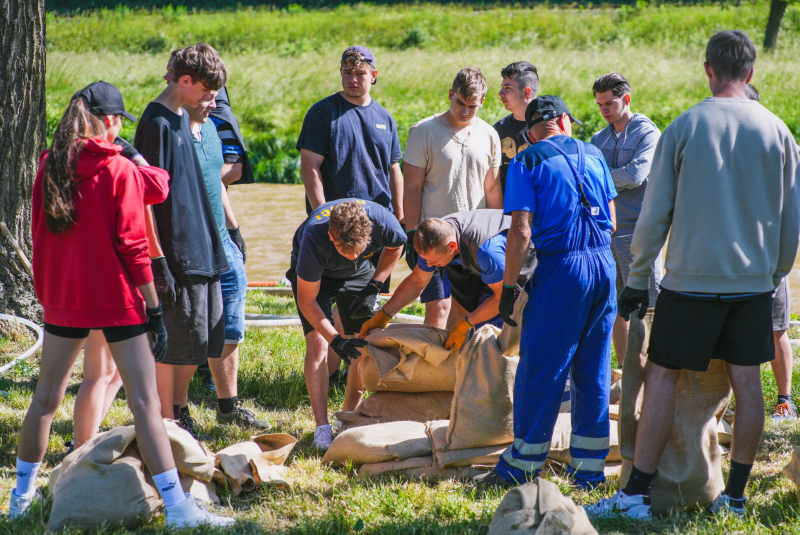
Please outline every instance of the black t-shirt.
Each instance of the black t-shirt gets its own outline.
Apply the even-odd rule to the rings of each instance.
[[[508,115],[493,125],[501,140],[502,162],[499,170],[499,174],[503,191],[505,190],[506,175],[510,161],[521,151],[530,146],[530,142],[527,136],[528,129],[525,121],[521,121],[514,118],[513,114]]]
[[[314,104],[306,114],[296,148],[308,150],[325,157],[321,168],[323,189],[326,201],[348,198],[371,200],[392,211],[390,184],[390,166],[401,160],[402,156],[396,124],[391,114],[374,100],[365,106],[354,105],[337,93]],[[307,201],[307,213],[311,212]]]
[[[210,277],[223,273],[229,269],[224,248],[218,232],[213,210],[195,149],[188,114],[177,115],[160,103],[150,102],[138,122],[134,145],[149,164],[166,170],[169,174],[169,195],[164,202],[153,206],[159,236],[170,270],[176,275],[184,274]]]
[[[374,202],[355,199],[342,199],[325,203],[311,213],[305,222],[299,227],[294,236],[291,263],[299,278],[311,282],[319,281],[323,277],[340,280],[350,278],[374,267],[368,260],[374,254],[379,254],[383,247],[400,247],[406,243],[405,233],[394,215],[385,208]],[[360,256],[354,261],[341,256],[328,235],[330,210],[333,206],[348,201],[357,201],[363,204],[372,225],[371,242]]]

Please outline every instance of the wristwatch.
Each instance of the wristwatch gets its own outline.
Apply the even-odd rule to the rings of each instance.
[[[374,287],[378,290],[379,294],[381,292],[384,286],[384,282],[379,281],[375,279],[371,279],[371,280],[368,284]]]

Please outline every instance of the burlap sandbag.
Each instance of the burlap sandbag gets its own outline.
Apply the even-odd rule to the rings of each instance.
[[[471,480],[477,476],[491,471],[492,467],[478,467],[474,466],[439,468],[432,466],[413,468],[403,470],[400,474],[409,479],[416,481],[422,481],[427,483],[431,483],[443,480]]]
[[[496,510],[490,525],[488,535],[597,535],[583,507],[576,505],[571,499],[564,496],[555,483],[538,477],[536,480],[514,488],[507,493]]]
[[[717,417],[724,412],[730,397],[730,387],[725,362],[713,359],[706,372],[682,371],[675,389],[675,408],[672,432],[660,460],[651,493],[651,510],[657,514],[667,513],[670,509],[686,507],[692,508],[706,506],[724,489],[717,432]],[[623,463],[620,487],[625,487],[633,462],[636,434],[643,396],[643,374],[646,361],[653,315],[652,311],[641,321],[635,313],[631,317],[630,328],[624,367],[619,422],[620,447]]]
[[[435,468],[472,466],[476,464],[485,465],[496,465],[500,457],[510,443],[505,444],[453,450],[447,448],[447,438],[450,422],[446,420],[439,420],[426,423],[426,431],[430,439],[433,452]]]
[[[357,465],[403,460],[409,458],[427,456],[431,455],[431,445],[425,429],[425,424],[407,421],[376,424],[349,429],[337,435],[323,457],[322,463],[337,467],[343,466],[349,459]]]
[[[571,459],[571,455],[569,449],[572,430],[571,425],[571,414],[567,413],[563,413],[558,416],[551,441],[550,451],[547,458],[553,460],[567,464]],[[606,458],[606,462],[618,462],[622,460],[620,449],[618,432],[616,423],[612,421],[609,430],[609,452]]]
[[[522,323],[522,316],[527,299],[527,293],[523,292],[516,301],[513,316],[518,324],[516,328],[504,323],[502,331],[491,325],[482,326],[461,349],[457,363],[457,378],[450,416],[450,426],[447,432],[447,442],[442,450],[457,450],[507,444],[514,440],[513,419],[513,394],[516,370],[519,362],[519,335]]]
[[[386,391],[407,392],[433,392],[442,391],[453,392],[456,380],[456,367],[457,351],[443,348],[449,331],[421,325],[396,327],[392,325],[387,329],[373,332],[365,338],[369,345],[362,349],[359,370],[365,389],[370,392]]]
[[[282,487],[288,485],[282,476],[282,471],[271,467],[282,466],[297,441],[293,436],[286,434],[268,434],[255,437],[252,440],[232,445],[218,452],[216,458],[230,485],[235,495],[245,492],[251,492],[255,490],[257,484],[266,483]]]
[[[343,430],[364,425],[397,421],[415,421],[423,423],[433,420],[449,419],[453,393],[447,392],[412,393],[407,392],[375,392],[362,401],[356,410],[351,412],[342,411],[335,413],[334,417],[341,422]]]
[[[800,447],[796,447],[793,451],[790,461],[783,469],[783,473],[793,482],[794,482],[796,486],[800,486]]]
[[[425,467],[432,467],[434,462],[432,456],[424,456],[405,459],[400,461],[390,461],[378,463],[370,463],[362,465],[358,471],[358,477],[370,477],[392,472],[404,471],[409,469]]]

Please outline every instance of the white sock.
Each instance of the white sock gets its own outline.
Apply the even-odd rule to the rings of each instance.
[[[177,469],[174,468],[166,472],[159,474],[153,476],[153,479],[160,494],[164,502],[165,508],[182,503],[187,499],[182,487]]]
[[[41,465],[41,462],[33,463],[25,462],[18,458],[17,459],[17,480],[15,492],[17,496],[21,497],[29,495],[35,491],[35,481]]]

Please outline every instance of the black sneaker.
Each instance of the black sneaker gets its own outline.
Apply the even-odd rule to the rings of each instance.
[[[329,376],[329,386],[335,386],[344,387],[347,385],[348,375],[348,370],[346,369],[344,370],[337,370]]]
[[[177,416],[177,425],[188,432],[192,435],[192,437],[199,441],[204,440],[206,441],[211,439],[212,437],[208,435],[203,435],[199,434],[196,420],[191,415],[188,409],[182,409]]]
[[[74,450],[74,439],[72,439],[68,441],[65,441],[64,446],[68,448],[66,453],[67,455],[71,454]]]
[[[271,429],[271,424],[266,420],[259,419],[255,417],[254,413],[248,410],[243,408],[241,401],[237,401],[232,411],[223,414],[218,407],[216,411],[216,417],[217,423],[224,425],[237,425],[241,427],[250,427],[262,430],[267,430]]]
[[[216,388],[214,380],[209,368],[208,369],[207,365],[204,367],[200,366],[197,370],[197,374],[199,377],[201,382],[201,386],[205,389],[212,392],[216,392]]]

